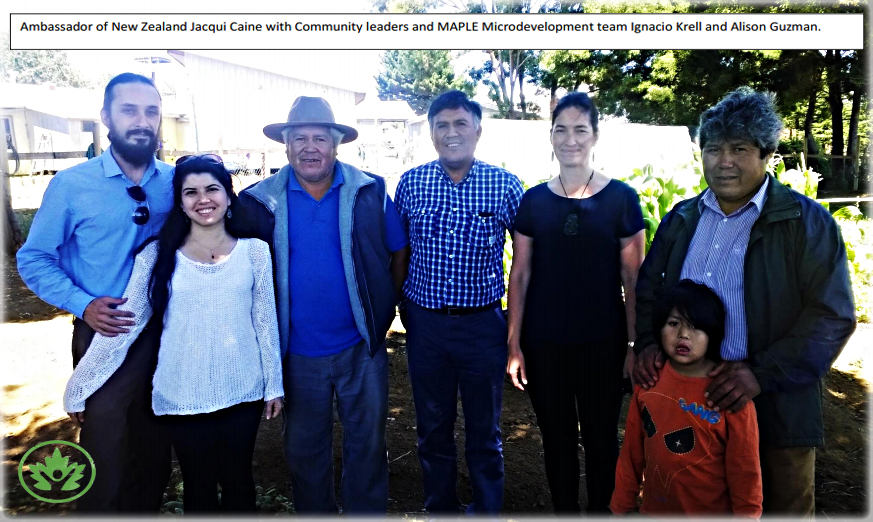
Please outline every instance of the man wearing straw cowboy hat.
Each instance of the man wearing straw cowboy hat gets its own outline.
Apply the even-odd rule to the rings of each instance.
[[[285,454],[291,477],[296,509],[299,514],[336,514],[332,447],[333,405],[335,398],[343,428],[343,465],[342,486],[343,512],[350,514],[384,514],[387,509],[388,478],[385,429],[386,425],[388,391],[385,337],[395,315],[395,307],[405,277],[408,254],[407,238],[383,179],[336,160],[338,145],[357,139],[356,129],[336,123],[330,104],[322,98],[300,96],[293,103],[286,122],[265,126],[266,137],[285,144],[289,163],[276,174],[245,190],[240,196],[242,216],[254,235],[270,244],[273,258],[285,391]]]

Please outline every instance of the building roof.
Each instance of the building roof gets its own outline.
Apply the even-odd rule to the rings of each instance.
[[[168,54],[184,65],[184,54],[197,55],[226,63],[260,70],[296,79],[354,92],[358,101],[365,97],[366,87],[363,79],[368,72],[366,63],[360,59],[357,53],[323,50],[264,50],[256,52],[244,50],[169,50]]]
[[[24,108],[68,119],[91,120],[99,120],[103,101],[103,89],[90,89],[63,87],[59,87],[49,84],[36,85],[28,84],[4,83],[0,85],[3,95],[0,107],[6,109]],[[180,103],[173,96],[163,96],[163,116],[168,117],[174,117],[186,112]]]
[[[3,95],[0,107],[7,109],[24,108],[69,119],[94,120],[100,118],[99,113],[103,99],[103,92],[95,90],[61,87],[46,84],[40,85],[9,83],[0,84]]]

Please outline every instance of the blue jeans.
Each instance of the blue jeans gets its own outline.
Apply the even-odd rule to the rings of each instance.
[[[285,396],[285,454],[291,477],[296,511],[301,514],[336,514],[338,510],[335,498],[332,444],[334,420],[334,399],[343,428],[343,451],[342,494],[344,514],[383,514],[387,513],[388,481],[386,430],[388,391],[388,367],[386,349],[380,348],[371,359],[366,345],[363,341],[352,347],[332,356],[310,357],[287,354],[283,365]]]
[[[466,316],[449,316],[428,310],[410,301],[407,312],[407,354],[415,408],[418,436],[418,454],[422,470],[426,509],[432,513],[459,513],[460,505],[457,495],[457,454],[454,438],[454,426],[457,416],[457,399],[459,390],[464,411],[466,439],[465,453],[473,490],[473,502],[467,507],[468,514],[497,514],[502,507],[504,488],[504,465],[499,424],[505,368],[507,360],[507,322],[500,307]]]

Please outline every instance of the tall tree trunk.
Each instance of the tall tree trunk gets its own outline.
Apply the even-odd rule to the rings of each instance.
[[[527,120],[528,118],[526,100],[524,93],[523,87],[525,75],[525,70],[523,64],[519,68],[518,76],[519,90],[520,103],[522,115],[522,120]]]
[[[0,247],[4,254],[14,255],[23,243],[23,235],[16,216],[12,208],[11,201],[11,189],[8,169],[7,142],[4,128],[0,128],[0,176],[2,176],[2,186],[0,186],[0,196],[3,199],[4,211],[0,219],[2,222],[2,230],[0,230]]]
[[[810,155],[816,155],[820,153],[820,149],[814,137],[812,129],[812,125],[814,121],[816,103],[818,95],[818,90],[814,87],[810,94],[806,113],[803,126],[807,153]],[[809,166],[811,161],[809,158],[804,158]],[[819,79],[821,74],[821,70],[818,73]],[[815,163],[818,163],[817,158]]]
[[[507,51],[508,59],[509,85],[510,88],[509,93],[509,97],[507,101],[507,105],[509,109],[508,119],[515,119],[516,113],[514,103],[514,94],[517,75],[516,73],[517,61],[517,56],[515,55],[515,51],[509,50],[511,51]]]
[[[853,190],[857,190],[856,177],[858,173],[858,165],[856,159],[858,155],[859,140],[858,133],[859,118],[861,105],[862,91],[856,84],[853,88],[852,106],[849,127],[847,148],[846,155],[852,157],[845,162],[845,176],[847,188]]]
[[[497,83],[500,90],[501,98],[505,105],[508,95],[506,88],[506,72],[504,68],[504,63],[500,54],[500,50],[488,50],[492,63],[492,69],[497,78]],[[509,104],[507,108],[508,112],[508,117],[514,117],[514,112],[511,98],[509,98]]]
[[[828,101],[831,113],[832,125],[832,143],[831,154],[835,156],[841,156],[845,153],[843,130],[843,109],[841,84],[839,76],[840,60],[839,51],[827,50],[826,59],[828,63],[827,75],[828,89]],[[843,158],[832,158],[832,176],[834,184],[831,188],[845,189],[843,169]]]
[[[553,113],[558,101],[556,96],[557,86],[557,81],[550,86],[550,104],[549,117]]]
[[[4,208],[3,225],[2,246],[3,252],[9,255],[14,255],[23,244],[23,234],[21,230],[16,216],[12,208],[8,180],[3,189]]]

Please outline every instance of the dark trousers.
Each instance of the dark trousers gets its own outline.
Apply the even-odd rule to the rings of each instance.
[[[158,513],[171,470],[170,440],[166,430],[157,420],[151,409],[151,379],[155,371],[160,338],[160,329],[147,326],[130,348],[124,362],[105,384],[86,400],[85,420],[80,432],[80,444],[93,458],[95,465],[95,478],[92,488],[77,501],[77,511],[84,513]],[[90,345],[94,332],[83,320],[75,319],[73,327],[73,362],[75,367]]]
[[[587,513],[607,513],[615,482],[615,470],[619,452],[617,428],[621,405],[621,366],[615,367],[615,357],[609,357],[608,347],[591,345],[565,345],[541,341],[527,341],[522,343],[529,383],[527,387],[542,435],[546,472],[555,512],[561,514],[580,513],[578,496],[580,475],[578,448],[580,431],[585,454],[585,465],[588,500]]]
[[[258,428],[264,406],[264,400],[238,404],[215,412],[191,415],[166,415],[164,419],[169,429],[183,477],[184,489],[184,510],[186,515],[223,512],[228,513],[254,513],[256,509],[256,494],[252,471],[252,460]],[[217,487],[221,484],[221,502],[219,506]]]
[[[284,444],[297,513],[303,515],[336,515],[338,511],[335,495],[333,449],[334,403],[343,428],[342,471],[342,485],[343,513],[350,516],[384,516],[387,511],[388,495],[388,468],[386,434],[388,402],[388,363],[386,350],[380,347],[371,358],[366,342],[361,342],[337,354],[320,357],[308,357],[287,353],[283,363],[285,398],[285,425]]]
[[[507,353],[507,331],[506,320],[500,307],[464,316],[449,316],[429,310],[410,302],[407,311],[407,356],[415,406],[418,437],[418,455],[422,469],[426,509],[432,513],[459,513],[460,505],[457,495],[457,457],[454,436],[454,427],[457,416],[457,401],[459,390],[464,411],[466,440],[465,454],[473,489],[473,501],[468,507],[468,514],[497,514],[502,507],[504,491],[504,466],[501,435],[499,424]]]

